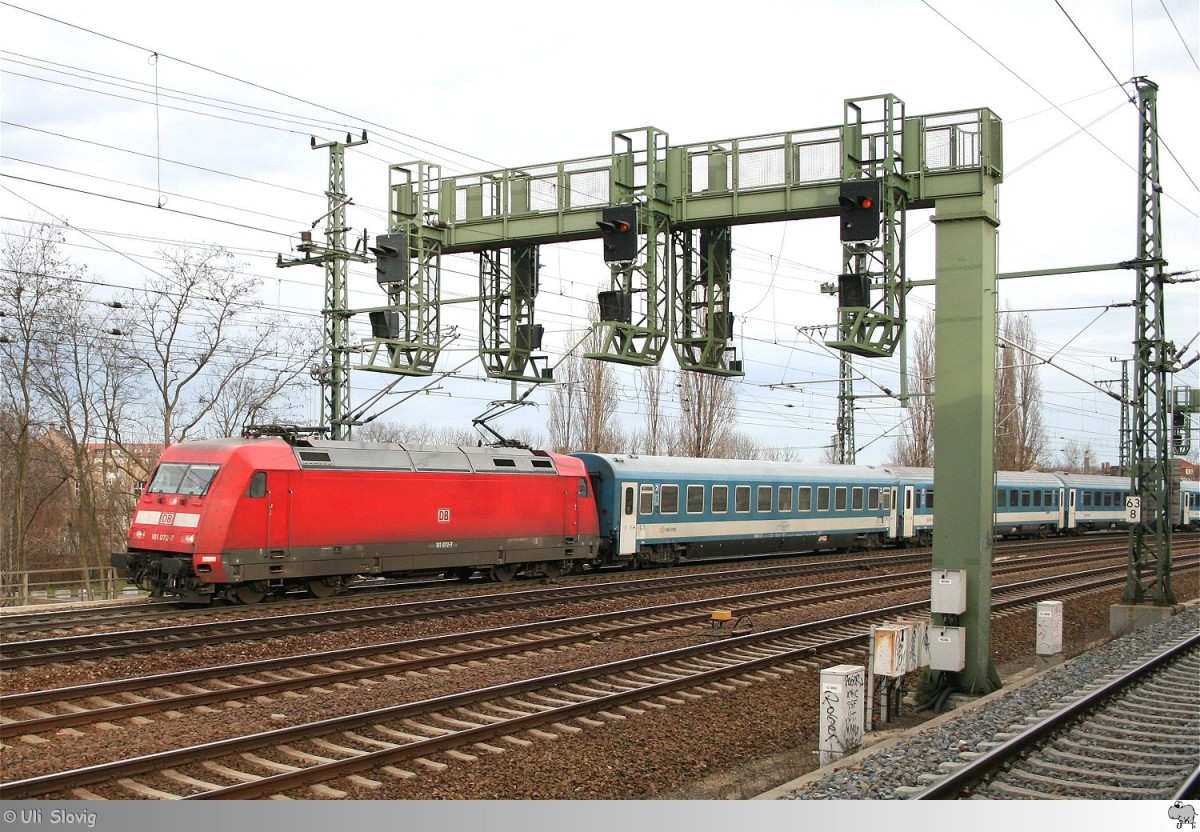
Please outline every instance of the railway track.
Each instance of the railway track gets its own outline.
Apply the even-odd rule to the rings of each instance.
[[[1049,798],[1146,800],[1194,797],[1200,750],[1200,634],[1193,634],[1093,689],[1079,692],[1054,713],[1032,716],[1026,729],[996,738],[1002,741],[928,788],[914,799],[1045,799]]]
[[[416,672],[452,664],[459,665],[601,640],[630,639],[650,633],[687,628],[703,636],[713,608],[735,608],[741,621],[757,615],[845,600],[849,595],[874,595],[926,589],[929,573],[922,571],[892,576],[845,580],[794,588],[768,590],[492,628],[474,632],[455,632],[423,638],[183,671],[0,696],[0,740],[36,733],[55,735],[70,728],[241,699],[277,695],[285,691],[357,682],[368,678]],[[54,714],[41,711],[48,706],[68,712]]]
[[[653,654],[440,697],[419,702],[306,724],[0,785],[2,797],[225,798],[271,796],[308,784],[321,796],[338,796],[353,788],[369,792],[380,786],[380,778],[412,776],[414,769],[444,767],[482,753],[500,753],[543,739],[728,691],[762,678],[837,661],[861,661],[859,651],[871,625],[927,609],[927,599],[827,620],[716,640]],[[1048,578],[997,589],[996,609],[1027,608],[1045,595]],[[1084,592],[1121,583],[1124,574],[1117,568],[1109,577],[1098,576],[1095,569],[1073,580],[1059,576],[1060,592]]]
[[[905,556],[874,556],[834,562],[825,561],[596,583],[589,582],[527,590],[453,596],[404,603],[201,622],[139,630],[102,631],[54,638],[6,641],[0,661],[0,672],[61,662],[98,659],[166,650],[372,626],[386,626],[426,620],[434,616],[481,615],[557,603],[581,603],[692,589],[704,589],[754,581],[777,581],[812,575],[835,568],[843,570],[891,567],[909,561]],[[1065,554],[1058,552],[1013,561],[1020,569],[1063,566],[1104,557],[1118,557],[1123,551],[1107,548]]]
[[[476,581],[464,585],[456,580],[393,584],[381,590],[376,582],[358,587],[352,596],[318,599],[297,597],[252,607],[236,606],[184,607],[170,601],[145,601],[65,609],[51,608],[22,612],[0,611],[0,643],[12,644],[32,634],[42,638],[52,634],[71,635],[100,628],[141,628],[152,621],[170,622],[244,619],[254,614],[277,615],[282,606],[300,611],[316,605],[324,609],[333,604],[348,606],[377,598],[394,598],[399,592],[460,590],[474,594],[481,587],[493,587],[497,585]],[[805,556],[801,562],[776,566],[752,566],[744,571],[800,568],[806,571],[827,571],[837,568],[860,569],[926,562],[931,556],[928,548],[820,559]],[[1033,541],[1003,541],[996,545],[996,558],[1014,557],[1046,551],[1046,540]],[[1124,536],[1097,533],[1083,538],[1066,538],[1052,541],[1056,552],[1078,547],[1091,548],[1098,543]],[[567,576],[559,579],[564,585],[610,579],[612,572],[604,571]],[[718,560],[694,562],[689,571],[729,562]],[[746,559],[735,559],[735,563],[746,564]]]

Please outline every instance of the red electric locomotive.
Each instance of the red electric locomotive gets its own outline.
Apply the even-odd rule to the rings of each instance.
[[[504,582],[521,571],[555,576],[574,562],[594,562],[598,552],[598,527],[595,501],[583,463],[573,457],[515,448],[407,445],[391,443],[338,442],[289,436],[192,441],[169,447],[160,459],[138,504],[128,536],[128,552],[113,553],[111,563],[154,596],[172,596],[189,603],[206,603],[214,597],[252,604],[272,593],[303,587],[320,598],[339,592],[353,576],[398,576],[419,573],[449,573],[465,578],[478,569]]]

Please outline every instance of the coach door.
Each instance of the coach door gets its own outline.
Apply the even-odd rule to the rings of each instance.
[[[1076,496],[1077,490],[1072,487],[1066,489],[1066,498],[1064,508],[1065,516],[1063,520],[1063,528],[1068,529],[1073,529],[1077,527],[1076,516]]]
[[[915,533],[914,487],[906,484],[903,488],[902,533],[902,537],[907,539],[913,537]]]
[[[621,482],[621,498],[618,549],[617,555],[633,555],[637,550],[637,502],[638,487],[637,483]]]

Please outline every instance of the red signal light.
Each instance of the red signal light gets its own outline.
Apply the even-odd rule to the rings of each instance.
[[[617,221],[615,224],[615,230],[618,232],[627,232],[630,230],[630,226],[627,222],[621,221]]]
[[[869,197],[863,196],[865,197],[861,197],[859,203],[861,208],[865,208],[867,209],[871,208],[873,204],[873,200]]]

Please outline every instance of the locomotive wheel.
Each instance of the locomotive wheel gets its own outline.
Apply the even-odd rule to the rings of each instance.
[[[476,570],[472,567],[461,567],[450,570],[450,574],[460,582],[468,582]]]
[[[309,579],[306,583],[308,591],[316,598],[321,599],[330,597],[341,592],[344,588],[344,582],[340,576],[332,576],[334,577],[318,578]]]
[[[541,568],[544,575],[551,580],[559,577],[568,571],[564,566],[563,561],[549,561],[541,563]]]
[[[249,605],[261,602],[265,597],[267,592],[265,587],[259,588],[257,584],[245,583],[230,588],[227,595],[230,600],[234,600],[240,603]]]
[[[517,573],[518,567],[512,564],[497,565],[492,567],[492,575],[495,580],[501,583],[506,583],[511,582]]]

